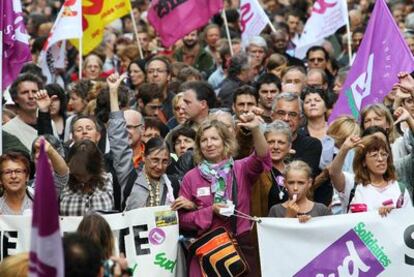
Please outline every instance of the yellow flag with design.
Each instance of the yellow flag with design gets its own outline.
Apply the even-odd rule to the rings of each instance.
[[[97,47],[103,39],[104,27],[113,21],[130,13],[131,5],[129,0],[82,0],[82,25],[83,29],[82,48],[82,54],[86,55]],[[71,40],[71,43],[75,45],[75,47],[79,49],[79,40]]]

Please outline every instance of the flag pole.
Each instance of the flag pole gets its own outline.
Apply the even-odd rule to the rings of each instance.
[[[352,49],[351,45],[352,41],[350,27],[349,16],[348,19],[346,21],[347,39],[348,43],[348,47],[349,63],[350,68],[352,65]],[[346,4],[345,2],[345,7],[347,7],[347,2]],[[346,2],[346,0],[342,0],[344,1]]]
[[[83,45],[82,41],[83,37],[82,36],[79,40],[79,80],[83,79],[82,78],[83,62],[83,55],[82,57],[83,53]]]
[[[266,16],[266,19],[270,28],[271,28],[271,30],[274,34],[276,31],[276,30],[268,16]],[[260,0],[257,0],[261,7],[263,7],[263,5]]]
[[[133,25],[133,27],[136,39],[140,57],[141,59],[145,59],[144,58],[142,47],[138,36],[138,33],[135,18],[133,14],[132,6],[130,0],[126,1],[128,2],[130,10],[130,14]]]
[[[2,70],[3,64],[3,30],[0,30],[0,115],[3,116],[3,104],[2,100],[3,96],[3,74]],[[2,119],[0,122],[0,155],[3,154],[2,149],[3,151],[2,130],[3,126],[2,125]],[[3,18],[0,19],[1,20],[3,20]],[[3,24],[0,25],[3,26]]]
[[[228,24],[227,18],[225,12],[224,8],[222,11],[222,16],[224,21],[226,33],[228,41],[230,48],[230,53],[232,57],[234,54],[232,46],[232,43],[229,29]]]

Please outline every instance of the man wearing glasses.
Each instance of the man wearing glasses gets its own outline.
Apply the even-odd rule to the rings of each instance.
[[[168,91],[168,86],[171,76],[170,64],[167,59],[159,56],[156,56],[147,62],[146,66],[147,80],[150,83],[157,84],[161,88],[162,94],[162,111],[168,120],[173,117],[172,100],[175,94]]]
[[[286,92],[276,95],[273,105],[272,112],[272,120],[282,120],[288,124],[292,132],[292,148],[295,152],[292,159],[298,159],[306,162],[312,169],[313,175],[316,176],[319,172],[319,166],[322,150],[322,144],[318,139],[298,133],[302,117],[303,117],[302,110],[302,104],[299,96],[293,93],[287,93]]]

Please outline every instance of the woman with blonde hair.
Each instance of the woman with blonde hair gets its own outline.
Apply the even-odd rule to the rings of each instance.
[[[173,114],[174,115],[167,123],[167,127],[171,130],[177,126],[183,124],[188,120],[188,116],[185,112],[184,107],[183,93],[182,92],[175,95],[172,100]]]
[[[253,154],[243,159],[234,161],[232,157],[236,150],[235,138],[224,124],[216,120],[207,120],[202,123],[198,130],[196,137],[196,145],[194,153],[195,159],[198,165],[184,176],[179,195],[191,201],[198,207],[194,210],[179,210],[180,226],[184,231],[193,231],[200,236],[213,229],[220,227],[225,227],[232,232],[249,264],[251,276],[255,276],[258,269],[256,263],[256,253],[250,238],[250,222],[243,218],[237,218],[236,224],[231,218],[222,215],[222,209],[234,202],[236,210],[246,214],[250,214],[250,197],[252,186],[262,172],[271,168],[271,160],[267,143],[264,136],[260,130],[261,118],[250,112],[241,116],[238,126],[251,130],[255,150]],[[202,272],[197,256],[193,256],[189,269],[189,276],[201,276]]]
[[[410,143],[405,141],[405,137],[401,137],[398,133],[395,126],[392,114],[385,105],[378,103],[366,106],[361,112],[361,128],[364,130],[372,126],[378,126],[382,128],[387,131],[388,140],[391,145],[391,148],[394,161],[402,158],[410,153],[406,145]]]

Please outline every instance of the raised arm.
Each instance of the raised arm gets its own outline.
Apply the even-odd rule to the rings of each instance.
[[[112,155],[114,168],[121,188],[121,203],[123,203],[123,198],[125,186],[127,185],[128,177],[132,170],[134,170],[132,156],[133,158],[133,152],[128,143],[128,136],[126,128],[126,123],[122,112],[119,108],[118,95],[118,90],[119,86],[122,81],[124,76],[121,77],[117,74],[113,74],[108,77],[107,81],[109,88],[110,108],[111,112],[109,117],[107,133],[110,145],[110,151]]]
[[[345,188],[345,176],[342,170],[343,165],[346,157],[349,151],[354,147],[360,143],[361,139],[359,136],[349,136],[345,141],[341,147],[338,153],[334,159],[329,169],[329,174],[333,185],[338,192],[343,192]]]
[[[39,90],[39,91],[35,93],[34,97],[39,110],[38,113],[38,118],[37,125],[38,135],[42,135],[47,134],[54,135],[53,132],[52,124],[51,123],[50,108],[52,100],[49,96],[46,90]]]
[[[248,113],[240,115],[240,122],[237,123],[238,127],[245,128],[250,130],[252,134],[254,147],[257,156],[261,157],[265,157],[267,156],[269,152],[268,145],[265,138],[263,133],[260,129],[260,126],[263,122],[262,118],[259,116],[251,112]]]

